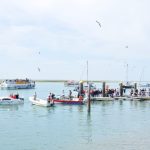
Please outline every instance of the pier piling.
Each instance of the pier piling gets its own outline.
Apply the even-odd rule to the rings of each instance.
[[[122,98],[123,94],[123,83],[120,83],[120,95]]]
[[[91,102],[90,93],[91,85],[89,83],[88,88],[88,104],[87,102],[88,106],[88,112],[92,111],[91,110]]]
[[[83,93],[83,81],[80,81],[79,84],[79,95],[82,95]]]
[[[103,81],[102,88],[102,96],[105,97],[105,87],[106,83],[104,82]]]
[[[134,83],[134,90],[137,90],[137,83]]]

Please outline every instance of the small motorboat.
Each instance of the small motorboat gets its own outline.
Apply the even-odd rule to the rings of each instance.
[[[52,100],[47,99],[47,100],[42,99],[38,98],[37,98],[33,96],[34,97],[29,97],[29,101],[31,101],[33,105],[43,106],[48,107],[49,107],[54,105],[54,101]]]
[[[69,87],[73,86],[71,87],[75,86],[78,86],[79,85],[79,81],[70,80],[65,82],[64,83],[65,86]]]
[[[0,105],[12,105],[23,104],[24,102],[24,98],[16,97],[6,96],[8,97],[0,97]]]

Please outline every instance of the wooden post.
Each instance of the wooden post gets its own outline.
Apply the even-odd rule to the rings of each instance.
[[[120,83],[120,95],[122,98],[123,94],[123,83]]]
[[[137,90],[137,83],[134,83],[134,90]]]
[[[102,96],[105,97],[105,82],[103,82],[102,89]]]
[[[79,96],[83,94],[83,81],[80,81],[79,84]]]
[[[88,112],[92,111],[91,110],[91,104],[90,93],[91,85],[89,83],[88,88]]]

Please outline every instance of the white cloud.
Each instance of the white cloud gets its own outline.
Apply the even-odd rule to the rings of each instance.
[[[122,68],[122,64],[126,61],[132,66],[136,65],[135,73],[139,75],[139,71],[145,65],[147,69],[150,51],[149,41],[150,33],[149,25],[150,25],[149,7],[150,2],[146,0],[142,1],[138,0],[125,1],[113,0],[102,0],[100,1],[96,0],[90,1],[92,0],[64,0],[60,1],[56,0],[28,0],[24,1],[14,0],[10,1],[6,0],[1,0],[0,11],[0,55],[4,57],[0,61],[7,59],[13,61],[9,61],[5,64],[1,64],[0,66],[7,66],[20,71],[15,71],[15,76],[30,76],[34,78],[49,78],[53,79],[69,78],[73,79],[80,78],[82,70],[81,65],[88,59],[91,65],[90,79],[124,79],[125,77],[124,68]],[[37,74],[37,66],[41,66],[42,72]],[[52,75],[48,68],[51,66],[54,70]],[[101,22],[102,27],[100,28],[96,22],[97,20]],[[6,73],[4,69],[1,73],[4,78]],[[149,79],[147,70],[147,75],[145,71],[145,79]],[[130,79],[134,79],[134,75],[130,75]],[[40,57],[38,54],[39,50],[41,52]],[[128,48],[124,47],[128,44]],[[75,74],[78,70],[78,75]]]

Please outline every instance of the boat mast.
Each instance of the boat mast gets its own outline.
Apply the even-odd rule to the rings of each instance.
[[[88,60],[87,62],[87,86],[88,84]]]
[[[87,79],[88,91],[87,89],[88,93],[88,99],[87,106],[88,104],[88,109],[87,110],[89,114],[91,110],[91,105],[90,92],[91,85],[89,84],[88,77],[88,60],[87,63]]]
[[[140,82],[141,84],[142,80],[144,74],[144,70],[145,68],[143,66],[140,76]]]
[[[128,83],[128,63],[127,65],[126,68],[127,66],[126,71],[126,83]]]

